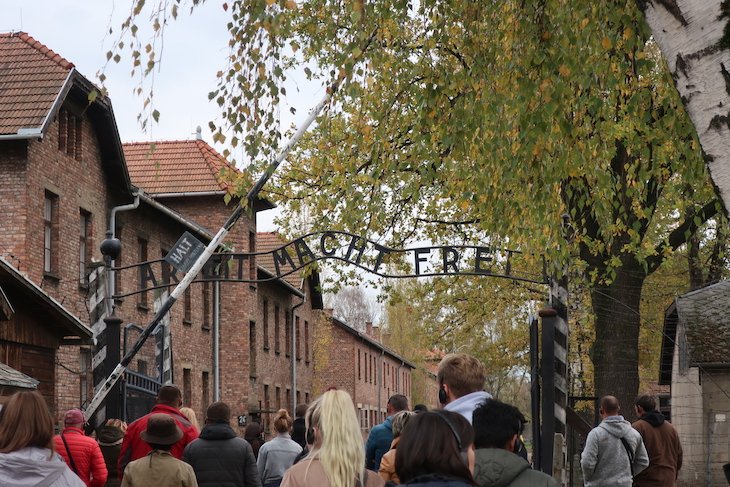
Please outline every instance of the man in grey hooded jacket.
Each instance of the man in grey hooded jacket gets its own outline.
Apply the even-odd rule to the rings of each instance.
[[[581,458],[581,464],[585,487],[632,487],[633,476],[645,469],[649,464],[649,459],[641,435],[619,413],[620,409],[618,401],[614,396],[604,396],[600,402],[600,415],[602,422],[589,433]]]

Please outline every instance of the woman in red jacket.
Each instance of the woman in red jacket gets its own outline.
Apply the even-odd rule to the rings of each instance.
[[[88,487],[103,487],[107,480],[107,470],[105,461],[97,442],[84,434],[83,427],[85,422],[84,413],[78,409],[72,409],[67,411],[64,417],[64,423],[65,427],[61,434],[54,436],[55,450],[65,461],[74,473],[80,477]]]

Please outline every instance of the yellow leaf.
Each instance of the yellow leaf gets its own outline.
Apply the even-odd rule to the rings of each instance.
[[[267,6],[271,6],[275,4],[276,0],[266,0],[266,2]]]
[[[571,71],[565,64],[562,64],[559,68],[559,74],[564,77],[568,77],[570,75]]]
[[[581,22],[580,26],[581,28],[582,29],[586,27],[590,21],[589,18],[584,18]]]
[[[604,37],[601,42],[602,47],[607,50],[611,49],[612,45],[612,44],[611,40],[606,37]]]

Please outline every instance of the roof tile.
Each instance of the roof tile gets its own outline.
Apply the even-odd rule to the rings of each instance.
[[[164,193],[177,193],[223,191],[228,191],[229,187],[220,175],[222,170],[238,171],[235,167],[228,163],[224,157],[202,140],[180,140],[176,141],[161,141],[123,144],[125,157],[133,184],[152,195]]]
[[[26,33],[19,32],[15,33],[0,33],[0,135],[17,134],[20,129],[40,128],[62,88],[65,80],[74,65]]]
[[[257,252],[270,252],[287,244],[288,242],[284,240],[281,235],[276,232],[257,232],[256,245]],[[257,256],[258,265],[269,271],[272,275],[276,275],[273,255],[270,253]],[[282,278],[295,288],[302,290],[302,271],[298,270]],[[289,269],[282,269],[283,272]]]
[[[730,316],[727,312],[730,293],[730,281],[723,281],[678,297],[676,301],[679,320],[685,327],[691,362],[701,364],[730,364],[730,359],[727,352],[730,348]]]

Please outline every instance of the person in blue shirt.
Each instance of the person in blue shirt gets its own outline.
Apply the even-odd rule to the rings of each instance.
[[[366,468],[378,472],[382,456],[389,450],[393,439],[392,426],[392,417],[399,412],[409,410],[407,397],[398,393],[389,398],[386,408],[386,412],[387,416],[384,422],[372,428],[366,444],[365,452],[366,456]]]

